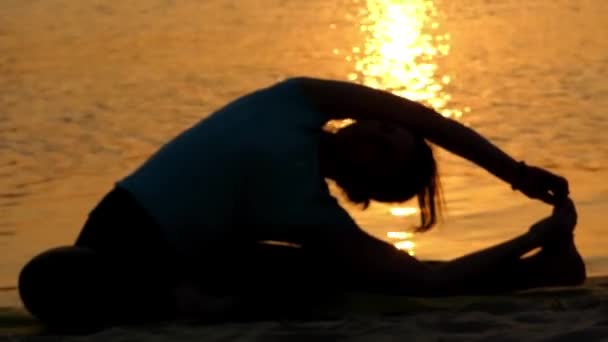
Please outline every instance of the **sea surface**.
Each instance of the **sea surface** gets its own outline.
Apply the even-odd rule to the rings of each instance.
[[[118,179],[125,176],[166,141],[227,102],[255,89],[292,76],[304,75],[349,80],[388,90],[422,102],[480,132],[513,157],[567,176],[580,215],[575,239],[592,275],[608,274],[608,236],[604,216],[608,211],[608,4],[605,0],[411,0],[407,1],[373,0],[133,0],[124,2],[53,0],[2,0],[0,12],[0,306],[18,305],[14,288],[19,269],[30,257],[49,247],[72,243],[90,209]],[[528,199],[482,169],[446,152],[439,151],[446,210],[441,224],[431,232],[413,236],[405,233],[418,223],[414,204],[395,206],[373,204],[366,212],[348,205],[355,219],[369,232],[421,258],[449,259],[524,233],[534,221],[550,213],[551,207]]]

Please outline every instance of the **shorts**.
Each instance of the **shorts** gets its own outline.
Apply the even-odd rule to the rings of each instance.
[[[89,248],[99,253],[117,286],[113,293],[121,307],[116,309],[131,320],[135,319],[148,320],[153,317],[167,317],[173,314],[174,299],[171,294],[179,279],[174,254],[170,249],[168,243],[163,239],[159,225],[137,202],[129,192],[119,187],[114,187],[91,212],[75,243],[76,246]]]

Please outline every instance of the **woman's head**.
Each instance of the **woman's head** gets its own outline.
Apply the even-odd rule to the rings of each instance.
[[[329,137],[330,155],[332,165],[330,177],[341,187],[350,201],[367,206],[371,200],[382,202],[403,202],[417,196],[421,215],[420,231],[430,229],[436,220],[440,197],[440,188],[436,162],[431,148],[424,139],[413,134],[408,130],[398,125],[387,122],[371,120],[357,122],[341,129]]]

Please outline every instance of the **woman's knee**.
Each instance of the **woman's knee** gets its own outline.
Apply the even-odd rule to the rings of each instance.
[[[25,265],[19,276],[19,293],[25,307],[33,316],[50,325],[63,326],[83,327],[99,323],[104,314],[108,299],[104,296],[107,278],[103,261],[97,253],[90,249],[78,247],[59,247],[44,252],[36,256]]]

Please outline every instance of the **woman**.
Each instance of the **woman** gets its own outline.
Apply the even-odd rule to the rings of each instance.
[[[113,189],[92,212],[74,246],[50,250],[34,258],[20,273],[20,294],[27,309],[43,321],[56,326],[96,326],[163,318],[205,310],[201,293],[249,298],[307,298],[324,293],[354,290],[418,296],[435,296],[512,291],[542,286],[581,284],[586,272],[571,238],[577,214],[568,196],[568,181],[547,171],[514,160],[476,132],[424,106],[386,92],[351,83],[310,78],[293,78],[237,99],[173,139]],[[424,263],[363,232],[329,193],[325,179],[335,180],[351,201],[366,206],[370,201],[401,202],[417,196],[421,215],[420,232],[433,227],[439,214],[439,185],[436,162],[427,140],[479,165],[524,194],[554,206],[553,215],[535,224],[526,234],[491,248],[445,263]],[[322,129],[328,120],[351,118],[357,122],[334,133]],[[289,247],[259,243],[268,240],[289,243]],[[522,257],[540,246],[541,251],[530,257]]]

